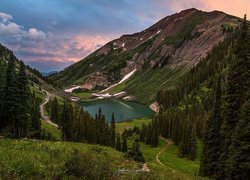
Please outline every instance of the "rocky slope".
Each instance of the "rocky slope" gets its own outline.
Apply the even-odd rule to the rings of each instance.
[[[205,12],[194,9],[188,9],[166,17],[147,29],[138,33],[123,36],[108,43],[84,59],[74,64],[57,74],[50,77],[53,80],[66,86],[70,86],[74,84],[79,85],[87,89],[104,89],[122,79],[122,77],[136,69],[135,75],[123,84],[120,89],[125,90],[134,95],[141,101],[140,91],[145,90],[153,92],[149,99],[153,101],[155,93],[159,88],[173,85],[172,81],[176,80],[184,74],[188,69],[196,64],[203,58],[207,56],[213,47],[223,40],[232,29],[237,26],[239,19],[219,11]],[[157,83],[152,85],[151,81]],[[136,82],[136,86],[133,87]]]

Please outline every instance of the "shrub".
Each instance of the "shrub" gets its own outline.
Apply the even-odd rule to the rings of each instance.
[[[75,149],[67,161],[65,163],[66,173],[70,176],[72,176],[76,178],[87,179],[107,179],[111,177],[113,173],[112,172],[110,164],[106,156],[95,156],[94,157],[93,152],[87,151],[86,153],[82,153]]]

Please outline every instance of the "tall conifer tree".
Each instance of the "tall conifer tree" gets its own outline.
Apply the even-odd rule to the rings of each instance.
[[[10,58],[6,72],[6,79],[4,91],[3,108],[3,114],[2,127],[4,127],[11,126],[13,132],[16,132],[15,125],[16,119],[18,116],[17,111],[16,111],[18,108],[17,89],[17,85],[16,74],[14,57],[11,53],[10,56]]]
[[[124,151],[126,154],[127,150],[127,138],[124,134],[122,137],[123,140],[121,149],[123,153]]]
[[[51,120],[59,125],[60,124],[59,121],[59,107],[57,98],[55,97],[52,102],[51,109]]]
[[[25,66],[23,62],[21,61],[20,60],[20,65],[19,72],[17,76],[17,85],[16,83],[17,91],[16,90],[17,97],[17,101],[18,107],[16,110],[18,115],[14,123],[14,136],[18,138],[25,137],[27,137],[31,126],[31,122],[29,114],[29,107],[29,100],[30,96],[31,96],[29,87],[28,86],[28,79],[25,70]]]
[[[115,132],[116,134],[115,130],[116,132],[115,127],[115,120],[114,113],[112,113],[111,123],[111,127],[110,131],[111,135],[111,147],[115,147]]]
[[[120,134],[117,134],[116,137],[116,144],[115,149],[119,151],[121,151],[121,145]]]
[[[197,146],[197,136],[196,125],[194,122],[193,125],[191,133],[191,137],[190,142],[191,140],[190,153],[190,158],[191,160],[195,160],[196,156]]]
[[[220,176],[224,178],[226,170],[225,163],[228,158],[228,152],[232,142],[232,136],[239,121],[241,109],[245,101],[247,93],[250,89],[250,81],[249,83],[250,75],[250,56],[248,27],[248,23],[245,15],[243,22],[240,29],[240,35],[236,43],[235,50],[235,59],[233,63],[230,67],[228,75],[228,82],[227,87],[226,104],[224,114],[224,118],[222,126],[222,141],[223,147],[220,160],[221,164],[221,171]]]
[[[205,134],[203,140],[203,147],[200,174],[204,176],[208,176],[216,178],[218,175],[220,166],[219,162],[221,146],[220,134],[222,121],[221,112],[221,99],[222,95],[221,88],[221,80],[219,76],[217,83],[217,86],[215,91],[214,100],[213,111],[211,116],[206,125]]]
[[[240,122],[237,125],[236,130],[234,134],[232,139],[232,143],[229,149],[229,157],[226,162],[226,176],[231,179],[248,179],[250,176],[250,124],[250,97],[249,95],[248,99],[244,105],[242,110]]]

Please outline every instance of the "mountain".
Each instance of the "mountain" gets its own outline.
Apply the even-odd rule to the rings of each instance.
[[[192,67],[196,65],[199,61],[206,57],[212,49],[226,38],[228,33],[239,24],[239,18],[231,16],[219,11],[205,12],[192,8],[180,12],[164,18],[152,26],[143,31],[129,35],[125,35],[108,43],[82,60],[66,68],[57,74],[50,76],[50,79],[65,86],[79,85],[86,89],[93,90],[97,90],[104,89],[120,81],[125,76],[134,71],[135,73],[129,78],[113,88],[107,90],[107,92],[114,93],[125,91],[130,95],[134,96],[140,102],[149,104],[155,100],[156,93],[162,88],[174,88],[179,79]]]
[[[25,67],[26,69],[26,73],[29,78],[30,81],[37,86],[41,86],[41,88],[50,92],[54,92],[54,93],[63,95],[64,94],[60,89],[53,86],[52,83],[37,70],[30,67],[31,66],[26,65]],[[6,47],[0,44],[0,72],[3,73],[3,72],[11,58],[13,58],[17,67],[18,70],[19,68],[19,62],[20,60],[14,55],[13,51],[12,51]]]
[[[53,71],[49,72],[41,72],[42,75],[46,77],[57,73],[57,71]]]

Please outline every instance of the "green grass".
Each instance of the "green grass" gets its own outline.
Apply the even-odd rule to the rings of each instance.
[[[140,148],[142,152],[147,164],[148,164],[150,169],[156,174],[158,179],[166,179],[164,178],[171,179],[203,179],[200,177],[196,177],[195,175],[198,171],[200,163],[201,149],[201,143],[202,142],[198,141],[197,146],[197,153],[196,160],[192,161],[187,158],[179,158],[178,155],[179,147],[173,144],[166,146],[166,142],[161,139],[159,141],[159,146],[155,148],[151,148],[150,146],[140,142]],[[119,132],[123,131],[127,126],[132,128],[135,126],[141,128],[142,123],[148,124],[152,120],[144,118],[142,119],[134,119],[130,121],[120,122],[116,123],[116,131]],[[164,150],[159,157],[160,160],[165,166],[160,165],[156,160],[157,153]],[[128,137],[128,147],[131,148],[135,137]],[[174,168],[175,172],[172,172]]]
[[[65,101],[65,99],[64,98],[60,96],[56,96],[57,100],[58,100],[58,104],[61,105],[63,105]],[[53,99],[53,98],[52,97],[52,99]]]
[[[187,158],[179,158],[178,155],[178,146],[172,145],[174,144],[166,146],[166,142],[160,139],[159,144],[159,146],[155,148],[152,148],[144,143],[140,143],[140,147],[146,161],[151,169],[152,169],[160,174],[160,177],[163,177],[171,179],[174,177],[174,179],[203,179],[200,177],[196,177],[195,174],[198,171],[199,167],[199,162],[201,149],[200,142],[198,145],[198,152],[197,157],[195,161],[188,160]],[[159,152],[165,149],[166,147],[166,149],[159,157],[159,159],[165,166],[160,165],[156,160],[156,157]],[[175,170],[174,172],[172,171]]]
[[[125,87],[126,87],[124,82],[120,84],[119,84],[116,86],[108,90],[107,92],[113,94],[118,93],[123,91]]]
[[[178,81],[187,71],[188,70],[184,67],[180,67],[175,69],[167,67],[163,68],[159,68],[137,72],[133,77],[109,90],[107,91],[110,93],[117,93],[123,91],[127,91],[129,96],[130,95],[135,96],[137,101],[144,104],[148,104],[148,105],[154,102],[156,97],[156,93],[162,88],[174,88]]]
[[[195,161],[192,161],[186,158],[178,158],[178,146],[173,145],[169,145],[166,150],[166,151],[161,154],[160,158],[159,158],[162,163],[163,161],[163,164],[168,166],[182,173],[188,174],[192,176],[194,176],[198,173],[200,162],[200,157],[201,147],[199,144],[198,148],[198,152],[197,157]]]
[[[73,95],[78,97],[82,99],[83,100],[87,100],[91,98],[93,92],[82,92],[80,93],[73,93]]]
[[[49,133],[57,140],[61,140],[61,133],[59,129],[55,127],[43,120],[41,120],[41,128],[45,130],[45,131]]]
[[[81,153],[86,154],[91,153],[97,160],[102,158],[109,159],[109,164],[111,168],[114,173],[119,169],[125,168],[127,169],[138,168],[138,163],[125,159],[123,154],[110,148],[96,145],[90,145],[81,143],[57,142],[52,142],[32,140],[22,140],[0,139],[0,176],[3,179],[67,179],[71,178],[65,173],[65,162],[71,155],[74,149],[78,149]]]
[[[147,124],[152,121],[151,120],[151,119],[146,118],[142,118],[140,119],[135,119],[127,121],[120,122],[116,123],[116,130],[117,132],[121,132],[125,130],[128,127],[134,128],[134,126],[136,126],[140,128],[141,128],[142,124],[145,123],[143,124]]]
[[[32,93],[34,92],[37,97],[42,100],[45,98],[46,94],[38,89],[32,86],[30,86],[30,89]]]
[[[148,70],[141,72],[136,73],[133,78],[125,82],[125,86],[124,90],[128,92],[128,94],[135,96],[138,101],[145,104],[149,104],[155,101],[156,95],[157,92],[162,88],[173,88],[181,77],[187,72],[185,67],[180,67],[176,69],[168,68],[170,67],[166,67],[164,68],[159,68],[153,69],[149,71]]]

